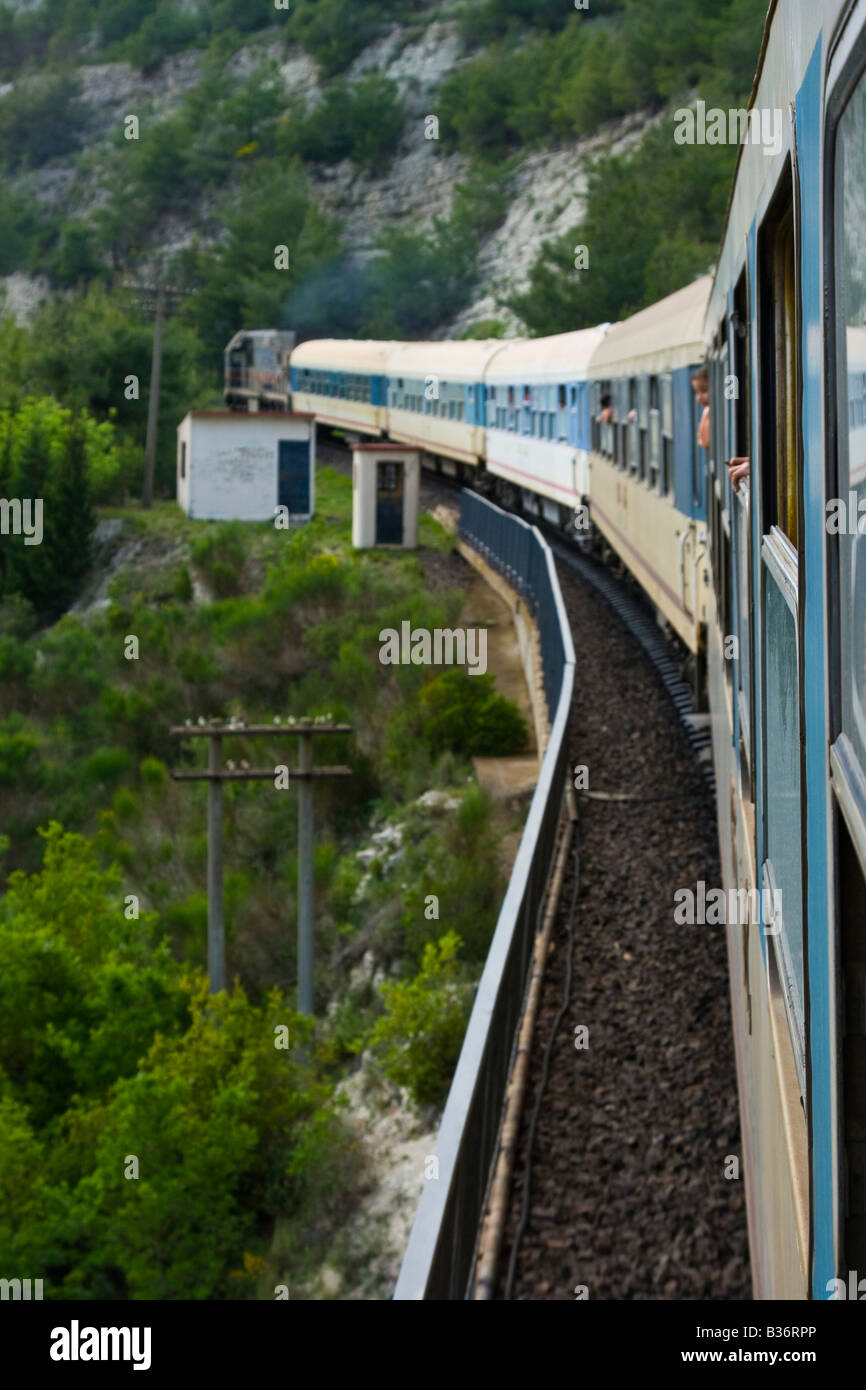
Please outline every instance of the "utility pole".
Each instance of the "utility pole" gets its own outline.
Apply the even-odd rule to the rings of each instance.
[[[137,298],[139,311],[146,316],[153,315],[154,323],[151,370],[149,387],[145,452],[145,469],[142,493],[142,507],[146,509],[152,507],[158,442],[162,357],[163,328],[165,319],[181,300],[196,291],[166,284],[161,266],[156,271],[156,283],[124,281],[124,288],[130,290]]]
[[[158,431],[162,353],[162,333],[165,298],[164,286],[160,278],[156,291],[156,295],[152,360],[148,400],[147,427],[145,453],[145,469],[142,506],[149,509],[152,505]]]
[[[171,772],[174,781],[208,781],[208,976],[212,994],[226,988],[223,900],[222,837],[222,784],[229,781],[277,780],[275,767],[236,769],[222,764],[222,739],[227,736],[262,737],[276,735],[299,737],[298,768],[289,770],[289,787],[297,781],[299,801],[298,828],[298,1012],[307,1016],[313,1013],[314,869],[313,788],[314,780],[351,776],[351,769],[345,766],[313,767],[313,740],[316,735],[351,733],[352,726],[303,718],[290,724],[248,725],[234,719],[226,723],[219,720],[171,727],[172,738],[207,738],[209,742],[208,769]]]
[[[298,1006],[300,1014],[311,1015],[313,1010],[313,825],[312,780],[299,781],[298,794]],[[311,773],[313,764],[313,735],[301,733],[298,749],[298,773],[305,776]]]
[[[208,970],[211,992],[215,993],[225,989],[225,965],[222,852],[222,784],[221,735],[215,733],[209,738],[208,827],[207,887],[208,911]]]

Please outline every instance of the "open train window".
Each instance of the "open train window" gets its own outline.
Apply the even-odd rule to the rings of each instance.
[[[798,452],[796,403],[798,392],[795,325],[796,317],[796,269],[793,210],[789,180],[784,191],[785,209],[762,235],[762,332],[764,373],[774,389],[762,392],[762,476],[765,530],[777,525],[796,550],[798,543]],[[771,364],[768,358],[771,350],[775,356]]]
[[[728,402],[726,392],[728,373],[726,325],[716,335],[709,361],[710,440],[707,474],[709,522],[711,537],[713,582],[719,623],[725,641],[732,635],[731,567],[731,530],[728,506],[728,479],[724,461],[728,456]],[[725,658],[724,671],[729,688],[733,689],[733,667],[730,659]]]
[[[627,465],[629,473],[637,473],[639,466],[639,430],[637,416],[637,380],[633,378],[627,382],[627,409],[625,413],[625,424],[627,455]]]
[[[799,328],[793,178],[789,167],[761,226],[758,243],[758,308],[760,453],[753,461],[752,500],[760,506],[758,525],[761,537],[758,596],[761,628],[763,777],[764,874],[779,897],[772,940],[801,1087],[805,1090],[804,943],[801,778],[801,692],[798,529],[799,492]]]
[[[738,646],[737,677],[738,722],[741,760],[746,795],[753,800],[752,774],[753,768],[752,750],[754,744],[752,684],[753,606],[750,479],[745,478],[731,498],[733,558]],[[751,458],[751,396],[748,281],[745,268],[735,288],[729,335],[732,355],[733,415],[733,437],[731,441],[731,457]]]

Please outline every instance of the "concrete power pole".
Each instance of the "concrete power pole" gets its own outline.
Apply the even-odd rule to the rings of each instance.
[[[210,724],[175,726],[169,731],[172,737],[182,739],[204,737],[209,739],[208,769],[171,772],[174,781],[208,781],[208,849],[207,872],[208,915],[208,976],[212,994],[226,988],[223,900],[222,811],[222,784],[227,781],[267,780],[275,783],[275,767],[238,770],[222,766],[222,739],[226,736],[260,737],[278,735],[299,737],[298,768],[289,770],[289,785],[298,784],[298,1012],[312,1016],[314,996],[314,861],[313,780],[351,776],[351,769],[345,766],[313,767],[313,737],[318,735],[351,733],[350,725],[319,723],[305,717],[292,724],[256,725],[212,720]]]
[[[165,300],[165,290],[161,280],[157,286],[156,295],[151,373],[149,387],[145,457],[145,470],[142,500],[142,507],[148,508],[152,507],[158,433],[162,355],[162,335]]]
[[[142,507],[146,509],[152,507],[154,490],[159,426],[163,333],[165,319],[180,302],[195,291],[166,284],[161,269],[158,269],[156,285],[128,280],[123,282],[124,288],[132,292],[136,298],[139,311],[145,316],[153,315],[154,325],[150,381],[149,385],[145,453],[145,468],[142,492]]]

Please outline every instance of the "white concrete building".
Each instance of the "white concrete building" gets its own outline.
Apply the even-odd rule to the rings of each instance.
[[[185,513],[193,519],[274,521],[277,506],[286,506],[291,522],[309,520],[314,511],[315,449],[315,419],[308,415],[267,411],[252,414],[220,410],[199,410],[188,413],[177,429],[177,501]]]
[[[353,473],[353,515],[352,544],[358,548],[387,546],[417,548],[420,475],[420,456],[418,451],[399,444],[385,443],[352,443]]]

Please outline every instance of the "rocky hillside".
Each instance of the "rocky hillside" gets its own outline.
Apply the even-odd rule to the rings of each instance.
[[[114,18],[122,0],[103,0],[97,13],[113,22],[65,41],[55,32],[47,53],[62,52],[53,90],[43,68],[25,60],[0,87],[0,130],[9,180],[1,215],[14,224],[13,244],[1,259],[10,310],[18,317],[32,316],[44,295],[64,282],[68,289],[104,270],[149,277],[154,247],[170,256],[201,244],[225,241],[227,207],[244,199],[244,178],[268,155],[272,187],[278,187],[287,157],[301,157],[313,204],[338,232],[339,247],[330,246],[325,301],[336,294],[329,280],[361,277],[365,264],[397,254],[387,238],[401,232],[423,238],[439,219],[465,246],[466,264],[459,285],[444,293],[428,273],[441,313],[421,315],[416,326],[368,309],[365,287],[349,296],[363,305],[345,331],[394,329],[406,336],[459,334],[480,321],[497,319],[508,333],[526,327],[519,308],[547,242],[564,245],[586,217],[590,167],[599,155],[631,152],[666,106],[659,82],[638,81],[628,66],[629,39],[640,18],[634,0],[598,5],[599,18],[571,16],[565,26],[558,7],[505,3],[509,26],[504,32],[485,1],[456,8],[383,5],[398,20],[374,23],[361,3],[372,39],[349,61],[309,31],[310,4],[300,10],[299,29],[284,21],[248,33],[212,31],[204,43],[195,5],[156,7],[189,20],[190,43],[146,60],[102,59],[127,50],[140,56],[147,21],[138,34]],[[117,182],[124,180],[122,133],[131,114],[141,122],[132,188],[155,203],[145,219],[132,198],[130,236],[106,235],[106,223],[118,218]],[[350,136],[360,114],[350,95],[364,91],[374,104],[394,96],[381,121],[388,132],[361,157]],[[684,61],[681,85],[700,77],[710,56],[717,74],[719,44],[731,37],[718,18]],[[467,183],[481,201],[492,177],[496,196],[470,218],[455,217],[455,190]],[[754,39],[761,0],[727,0],[728,28],[747,16]],[[13,31],[41,10],[35,0],[0,7]],[[173,123],[180,147],[176,165],[144,150],[158,128],[164,157]],[[314,304],[301,331],[338,331],[341,325]],[[52,108],[45,137],[36,149],[22,127]],[[611,24],[623,25],[607,88],[596,90],[611,56]],[[233,98],[245,109],[228,114],[239,135],[252,135],[233,150],[224,110]],[[678,23],[687,24],[694,0],[663,7]],[[70,222],[75,227],[74,250],[87,255],[62,255]],[[751,67],[743,64],[734,77],[747,87]],[[186,179],[187,163],[211,165]],[[132,36],[112,44],[104,36],[128,31]],[[658,0],[645,0],[640,10],[661,9]],[[216,156],[217,132],[227,136]],[[399,294],[400,266],[392,287]]]

